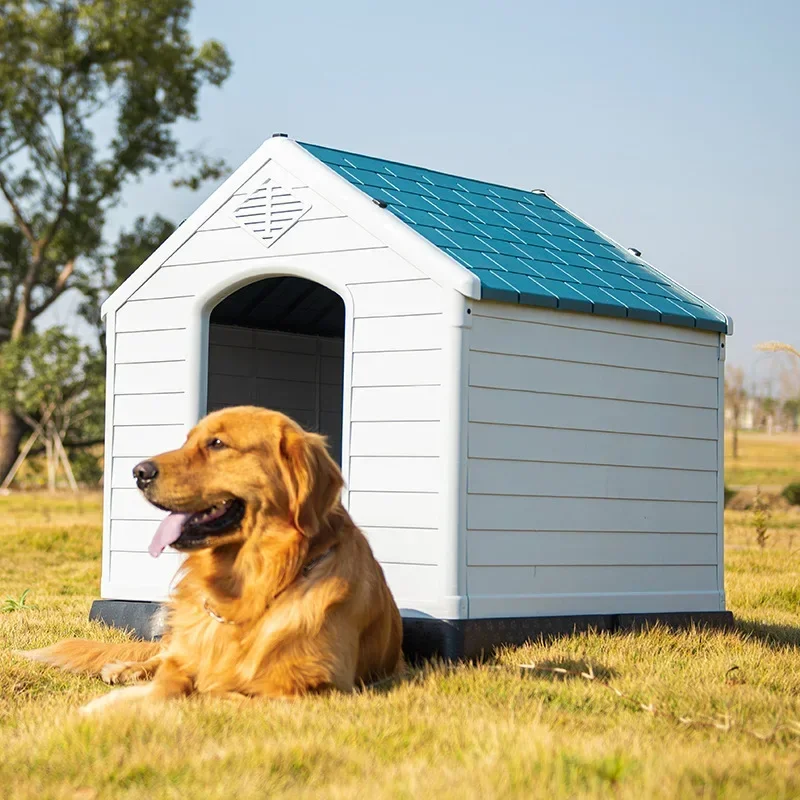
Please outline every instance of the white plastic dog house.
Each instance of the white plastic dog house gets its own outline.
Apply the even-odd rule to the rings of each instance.
[[[268,140],[117,290],[104,306],[109,350],[102,596],[92,616],[153,633],[146,620],[167,594],[180,557],[173,553],[153,562],[146,548],[161,514],[138,495],[130,471],[141,458],[180,445],[188,429],[209,409],[249,402],[283,410],[308,427],[326,433],[347,480],[346,504],[371,541],[406,621],[411,649],[468,656],[499,642],[516,642],[538,632],[591,625],[612,629],[644,618],[726,620],[723,581],[723,370],[729,319],[538,191],[523,191],[275,137]]]

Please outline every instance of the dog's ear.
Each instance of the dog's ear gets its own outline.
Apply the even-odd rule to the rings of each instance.
[[[322,436],[286,426],[283,432],[280,444],[279,463],[288,495],[291,522],[302,534],[310,538],[318,532],[323,521],[337,505],[344,482],[340,470],[329,454]]]

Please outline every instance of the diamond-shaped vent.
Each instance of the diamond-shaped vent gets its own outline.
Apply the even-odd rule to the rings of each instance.
[[[309,209],[310,205],[292,195],[290,191],[268,179],[264,184],[248,196],[233,212],[234,219],[243,227],[261,240],[269,247],[295,224]]]

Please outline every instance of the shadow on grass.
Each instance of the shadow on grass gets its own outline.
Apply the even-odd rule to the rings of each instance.
[[[735,630],[744,638],[758,641],[768,646],[782,648],[788,645],[800,649],[800,627],[766,623],[737,619],[735,625]]]
[[[554,681],[581,680],[588,680],[597,679],[603,681],[607,681],[617,676],[617,671],[594,662],[588,662],[583,660],[563,659],[538,661],[530,665],[520,665],[520,669],[524,677],[534,677],[538,679],[548,679]]]

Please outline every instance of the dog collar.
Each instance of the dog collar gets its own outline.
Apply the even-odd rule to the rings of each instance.
[[[309,561],[302,567],[301,572],[303,577],[307,576],[313,568],[317,566],[332,554],[335,548],[335,545],[320,555]],[[223,624],[238,625],[242,623],[226,618],[214,611],[209,602],[206,596],[203,606],[205,612],[213,619],[219,623]],[[273,602],[285,590],[285,588],[273,598]]]

